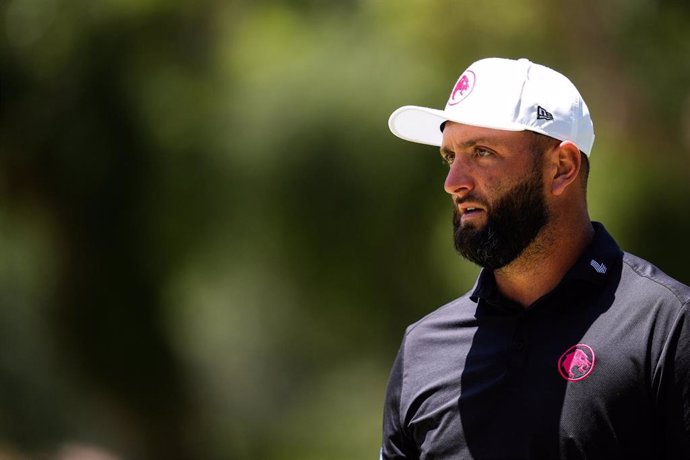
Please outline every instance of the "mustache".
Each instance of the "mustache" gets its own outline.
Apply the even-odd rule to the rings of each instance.
[[[452,200],[456,208],[465,203],[469,202],[481,205],[489,209],[489,203],[484,199],[472,194],[469,194],[463,197],[457,197]]]

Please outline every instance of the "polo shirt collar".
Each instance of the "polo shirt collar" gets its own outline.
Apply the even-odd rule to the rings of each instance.
[[[600,222],[592,222],[595,233],[591,242],[560,282],[558,287],[574,282],[582,281],[596,285],[603,285],[614,270],[612,270],[621,260],[622,252],[618,245]],[[518,304],[502,296],[496,287],[495,277],[491,270],[482,269],[480,273],[470,298],[476,303],[481,299],[493,305],[500,306],[514,306]]]
[[[580,280],[597,284],[603,284],[611,273],[613,268],[620,262],[622,254],[621,250],[613,238],[606,230],[602,224],[598,222],[592,222],[595,232],[594,238],[575,264],[566,274],[560,284]]]

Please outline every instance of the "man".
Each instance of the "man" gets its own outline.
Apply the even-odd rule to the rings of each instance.
[[[586,203],[586,185],[594,133],[588,108],[573,84],[560,73],[529,61],[492,58],[475,62],[458,78],[444,110],[407,106],[394,111],[388,124],[394,134],[406,140],[438,146],[450,169],[444,186],[453,201],[454,244],[461,255],[483,267],[472,290],[408,327],[390,376],[385,405],[381,459],[502,459],[535,458],[594,459],[690,459],[690,289],[647,262],[620,250],[601,224],[589,220]]]

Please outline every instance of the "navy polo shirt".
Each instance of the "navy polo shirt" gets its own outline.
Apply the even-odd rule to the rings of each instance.
[[[526,308],[503,297],[497,290],[492,271],[482,270],[473,290],[408,327],[390,375],[384,411],[382,459],[529,459],[552,458],[575,459],[690,459],[690,289],[642,259],[621,251],[602,225],[594,222],[595,235],[591,244],[555,289]]]

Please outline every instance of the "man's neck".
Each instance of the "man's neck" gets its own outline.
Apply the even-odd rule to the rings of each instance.
[[[502,268],[494,271],[497,287],[501,294],[527,308],[540,298],[554,289],[577,260],[592,240],[595,232],[588,218],[587,221],[571,226],[562,226],[558,228],[545,228],[530,246],[514,261]]]

